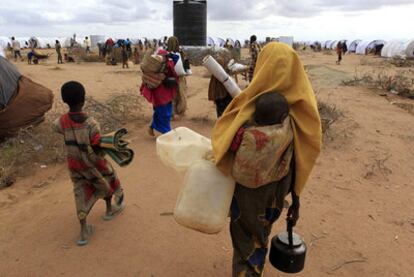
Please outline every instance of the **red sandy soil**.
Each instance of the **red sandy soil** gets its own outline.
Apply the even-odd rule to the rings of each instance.
[[[414,189],[412,181],[414,177],[414,150],[413,115],[395,105],[400,102],[411,106],[411,101],[393,97],[382,97],[375,91],[359,87],[345,87],[340,85],[342,80],[353,76],[356,66],[363,71],[373,71],[381,61],[376,58],[362,58],[365,65],[361,65],[361,56],[345,55],[342,66],[335,65],[335,56],[307,52],[301,54],[305,64],[310,65],[309,73],[319,99],[336,106],[344,115],[332,125],[313,174],[302,196],[301,218],[296,229],[304,238],[308,247],[306,268],[299,276],[315,277],[328,276],[413,276],[414,263]],[[88,219],[97,228],[87,247],[77,247],[79,227],[76,217],[71,183],[64,164],[43,169],[39,168],[33,176],[19,180],[14,186],[0,191],[0,276],[231,276],[231,263],[232,249],[228,228],[217,235],[204,235],[177,225],[171,214],[183,180],[182,176],[162,165],[155,153],[155,141],[146,135],[146,126],[132,123],[127,127],[131,130],[132,145],[137,159],[127,168],[117,168],[125,190],[127,207],[118,218],[110,222],[101,221],[101,216],[104,212],[104,201],[97,203]],[[53,60],[35,67],[16,63],[23,73],[54,90],[57,96],[63,81],[75,79],[85,83],[88,93],[103,100],[113,93],[137,93],[140,80],[137,65],[128,70],[99,64],[64,64],[56,68]],[[174,126],[186,126],[208,136],[214,123],[215,115],[214,105],[207,101],[208,79],[203,68],[194,68],[194,76],[188,78],[189,110],[185,118],[174,122]],[[288,276],[277,271],[267,264],[265,276]],[[283,230],[285,225],[280,219],[273,228],[274,235]]]

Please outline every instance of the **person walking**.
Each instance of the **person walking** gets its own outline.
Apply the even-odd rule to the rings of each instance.
[[[285,198],[289,193],[293,200],[286,217],[294,226],[299,218],[300,196],[309,178],[321,149],[322,134],[320,118],[315,95],[302,63],[297,53],[289,46],[283,43],[271,42],[265,46],[258,56],[256,72],[250,85],[231,102],[216,124],[212,132],[212,140],[213,154],[216,165],[220,171],[227,175],[234,173],[234,165],[238,161],[245,161],[234,155],[244,155],[249,153],[240,151],[250,144],[240,143],[245,137],[241,132],[246,124],[253,123],[255,128],[263,129],[259,125],[269,125],[275,123],[280,123],[282,118],[288,119],[285,124],[290,124],[293,134],[292,153],[287,151],[288,157],[292,161],[279,162],[275,160],[277,154],[284,153],[275,150],[268,144],[270,140],[264,131],[253,132],[253,137],[260,142],[257,147],[250,148],[255,157],[266,157],[264,166],[252,167],[259,170],[260,175],[247,166],[242,166],[240,173],[249,178],[252,176],[268,176],[261,170],[274,163],[274,170],[267,171],[280,170],[282,179],[272,182],[264,182],[263,186],[255,188],[247,187],[248,183],[237,182],[231,207],[230,231],[233,248],[233,276],[263,276],[264,267],[269,245],[269,238],[272,226],[282,213]],[[275,112],[283,115],[277,120],[278,116],[273,116]],[[267,148],[275,155],[267,155]],[[267,180],[267,178],[253,178],[253,180]],[[282,96],[276,96],[275,92]],[[287,106],[283,104],[287,100]]]
[[[59,40],[56,40],[55,47],[56,53],[57,51],[58,60],[58,64],[63,64],[63,60],[61,52],[61,44]]]
[[[338,58],[338,60],[336,62],[337,65],[340,65],[340,63],[342,60],[343,46],[342,42],[338,42],[337,47],[336,45],[336,50]]]
[[[251,82],[253,78],[254,71],[256,66],[256,62],[261,49],[259,44],[257,43],[257,39],[256,35],[252,35],[250,39],[250,54],[251,58],[249,74],[249,82]]]
[[[19,41],[14,38],[16,37],[12,37],[12,47],[15,61],[17,61],[17,57],[18,57],[22,60],[23,60],[21,54],[21,46]]]
[[[84,44],[86,49],[86,53],[88,54],[92,51],[90,51],[91,45],[91,39],[90,41],[89,37],[85,37]]]

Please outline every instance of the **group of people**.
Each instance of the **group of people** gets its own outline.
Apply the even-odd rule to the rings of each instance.
[[[249,160],[253,167],[240,166],[234,176],[237,183],[231,207],[230,232],[233,245],[233,276],[262,276],[269,245],[269,238],[273,223],[281,216],[284,205],[284,200],[290,193],[292,200],[286,218],[295,225],[299,217],[300,197],[320,151],[321,145],[321,125],[314,93],[303,66],[296,52],[288,46],[277,42],[271,42],[262,49],[258,44],[256,36],[251,36],[250,52],[252,59],[250,79],[250,85],[233,100],[218,81],[212,77],[209,88],[209,99],[216,102],[218,119],[212,131],[213,159],[219,169],[227,175],[235,172],[234,165],[241,159]],[[63,101],[69,106],[69,112],[58,119],[53,126],[56,131],[63,134],[67,150],[69,169],[73,183],[78,217],[81,227],[78,245],[86,245],[93,230],[86,222],[88,213],[98,199],[104,199],[108,205],[103,219],[110,220],[124,208],[124,193],[116,173],[103,156],[99,148],[100,136],[99,123],[82,111],[85,100],[85,89],[79,82],[68,82],[62,86],[61,93]],[[153,136],[155,130],[162,134],[171,131],[170,121],[174,113],[175,98],[180,88],[180,78],[174,69],[181,52],[177,38],[171,36],[165,46],[155,51],[153,58],[163,66],[153,70],[144,71],[140,91],[154,107],[154,116],[148,132]],[[250,182],[244,181],[243,176],[261,176]],[[249,148],[246,139],[252,139],[256,141],[254,148]],[[220,64],[226,64],[225,60],[219,59]],[[261,161],[255,164],[253,160]]]

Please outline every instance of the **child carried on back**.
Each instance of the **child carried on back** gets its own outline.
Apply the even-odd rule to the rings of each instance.
[[[263,272],[272,225],[280,216],[284,206],[284,199],[292,188],[293,170],[291,163],[293,155],[293,133],[290,121],[288,103],[284,96],[277,93],[268,92],[258,97],[255,105],[256,109],[253,118],[246,124],[239,129],[233,140],[230,151],[234,153],[234,161],[232,171],[232,175],[237,182],[231,207],[231,217],[230,230],[233,246],[233,276],[261,276]]]
[[[278,181],[287,175],[293,151],[293,134],[290,122],[289,111],[286,99],[282,95],[275,93],[269,93],[261,96],[257,99],[255,112],[253,121],[240,128],[232,144],[231,149],[235,154],[235,160],[232,174],[237,182],[247,187],[256,188],[273,182]]]

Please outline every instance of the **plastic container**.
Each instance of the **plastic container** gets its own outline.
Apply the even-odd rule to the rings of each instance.
[[[177,200],[174,212],[174,217],[177,223],[185,227],[209,234],[214,234],[220,232],[226,224],[235,187],[235,181],[230,177],[224,176],[216,167],[212,162],[204,160],[200,160],[190,167],[185,176],[184,184]]]
[[[157,154],[165,165],[173,168],[179,172],[184,172],[197,161],[201,160],[212,148],[211,144],[211,140],[185,127],[180,127],[158,137],[156,143]]]

